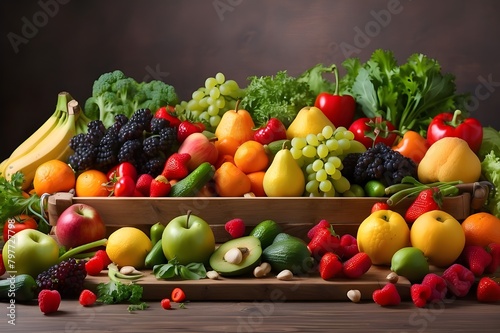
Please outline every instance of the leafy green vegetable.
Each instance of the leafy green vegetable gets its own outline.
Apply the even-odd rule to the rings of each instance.
[[[84,110],[85,115],[92,119],[100,119],[106,127],[112,126],[116,114],[125,114],[128,118],[137,110],[143,108],[147,108],[154,112],[161,106],[174,105],[178,103],[178,97],[174,89],[174,87],[158,80],[153,80],[149,82],[137,82],[133,78],[126,76],[121,70],[116,70],[101,75],[93,84],[92,92],[92,96],[87,99],[85,103]]]
[[[301,108],[313,104],[316,96],[311,90],[308,83],[303,79],[299,79],[288,75],[286,71],[280,71],[274,76],[253,76],[249,77],[250,83],[244,90],[244,96],[240,103],[241,108],[247,110],[252,116],[257,126],[265,124],[269,118],[273,117],[278,118],[287,128]]]
[[[196,280],[201,279],[206,277],[206,270],[203,264],[199,263],[190,263],[187,265],[182,265],[174,258],[166,264],[156,265],[153,268],[153,273],[157,279],[167,279],[177,277],[188,280]]]
[[[441,113],[456,109],[465,109],[465,105],[468,95],[456,93],[455,77],[451,74],[441,72],[441,67],[437,61],[422,54],[412,54],[403,65],[398,65],[393,52],[379,49],[372,53],[371,58],[363,64],[358,58],[348,58],[341,64],[347,71],[340,81],[341,94],[350,94],[355,98],[363,114],[367,117],[381,116],[392,123],[402,133],[408,130],[413,130],[419,132],[425,136],[428,125],[433,117]]]
[[[335,67],[336,67],[335,63],[329,66],[325,66],[320,63],[308,69],[301,74],[297,77],[298,82],[304,82],[308,84],[310,89],[315,96],[323,92],[333,92],[335,89],[335,83],[325,79],[324,76],[325,73],[333,73]]]
[[[481,163],[482,174],[484,178],[490,182],[494,185],[495,189],[488,199],[486,204],[488,209],[490,213],[500,218],[500,155],[496,154],[495,150],[491,150],[484,158]],[[498,144],[496,148],[498,149]]]
[[[487,154],[488,154],[493,150],[496,156],[500,156],[500,132],[495,129],[491,127],[483,127],[483,136],[481,145],[480,149],[478,153],[480,160],[483,160]]]
[[[0,230],[2,230],[5,222],[10,218],[20,214],[36,215],[39,218],[46,222],[38,224],[40,228],[48,225],[48,223],[43,216],[40,204],[40,197],[35,194],[30,195],[28,198],[24,197],[22,187],[24,180],[24,175],[20,172],[16,172],[12,177],[10,181],[3,177],[0,177]]]

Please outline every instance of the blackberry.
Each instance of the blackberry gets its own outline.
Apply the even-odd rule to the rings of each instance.
[[[140,165],[140,169],[139,169],[141,174],[148,174],[152,176],[153,177],[155,177],[161,174],[163,170],[166,161],[166,157],[162,156],[158,156],[148,160]]]
[[[79,147],[83,144],[87,142],[87,137],[85,133],[79,133],[71,138],[69,143],[69,147],[74,151],[77,151]]]
[[[52,266],[48,269],[37,276],[36,281],[39,290],[47,289],[52,290],[58,290],[62,297],[77,297],[84,288],[84,281],[87,275],[85,268],[85,260],[82,260],[71,258]]]
[[[116,126],[112,125],[107,131],[96,149],[95,167],[102,171],[106,171],[118,162],[117,156],[118,150],[120,146],[118,140],[118,130]]]
[[[143,137],[144,126],[136,122],[132,121],[129,121],[123,125],[119,130],[118,135],[118,142],[123,143],[129,140],[131,140],[138,139]]]
[[[142,151],[142,144],[141,140],[137,139],[128,140],[123,143],[119,150],[118,155],[118,162],[120,163],[125,162],[129,162],[133,164],[137,167],[141,159]]]
[[[113,123],[120,127],[122,126],[129,121],[128,117],[126,115],[122,114],[118,114],[114,116],[115,123]]]
[[[106,132],[106,129],[104,125],[101,120],[93,120],[88,123],[87,128],[87,140],[95,146],[97,146]]]
[[[150,127],[151,121],[153,117],[153,113],[149,109],[145,108],[142,109],[139,109],[135,111],[132,115],[129,120],[129,122],[134,122],[142,126],[143,130],[150,132]]]
[[[387,186],[398,183],[406,176],[417,177],[417,167],[414,161],[393,150],[388,146],[382,143],[378,143],[374,147],[367,149],[364,153],[358,154],[350,154],[345,157],[343,161],[344,168],[342,170],[342,174],[352,183],[363,185],[370,180],[378,180]],[[355,165],[353,169],[352,165]]]
[[[92,168],[94,166],[97,153],[97,148],[91,143],[86,141],[79,145],[74,154],[70,155],[68,159],[69,164],[76,172],[81,171]]]
[[[151,157],[155,157],[162,154],[162,144],[160,136],[150,136],[144,139],[143,144],[143,151],[146,156]]]
[[[159,134],[162,129],[169,127],[170,123],[169,121],[163,118],[152,118],[150,126],[151,133],[155,134]]]
[[[167,127],[160,130],[160,139],[162,147],[162,151],[170,153],[176,152],[179,147],[179,143],[177,140],[177,127]]]

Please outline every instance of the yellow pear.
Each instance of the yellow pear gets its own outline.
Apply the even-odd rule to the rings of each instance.
[[[333,124],[319,108],[307,106],[308,107],[304,107],[299,111],[294,119],[287,129],[287,139],[291,140],[292,138],[297,137],[305,137],[309,134],[316,134],[321,133],[325,126],[331,126],[335,131],[335,127]]]
[[[303,172],[289,150],[285,148],[283,148],[276,154],[271,164],[266,171],[263,180],[263,187],[265,192],[268,197],[294,197],[303,195],[305,188],[305,177]]]

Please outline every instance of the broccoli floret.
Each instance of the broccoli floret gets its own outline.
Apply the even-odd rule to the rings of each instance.
[[[174,105],[178,103],[178,97],[173,87],[159,80],[154,80],[150,82],[137,82],[133,78],[126,76],[121,70],[116,70],[111,72],[102,74],[94,83],[92,91],[92,96],[86,100],[84,109],[85,115],[91,119],[100,119],[107,128],[114,123],[114,116],[118,114],[123,114],[129,117],[137,110],[143,108],[147,108],[154,112],[161,106],[170,105]]]

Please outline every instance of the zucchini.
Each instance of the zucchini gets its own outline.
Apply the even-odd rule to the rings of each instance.
[[[1,301],[14,299],[21,302],[24,301],[30,301],[36,298],[36,292],[38,287],[36,282],[34,278],[30,275],[26,274],[20,274],[0,281],[0,299]]]
[[[198,191],[206,184],[212,179],[215,173],[215,167],[208,162],[203,162],[194,170],[185,177],[173,185],[168,196],[173,197],[186,197],[195,196]]]

